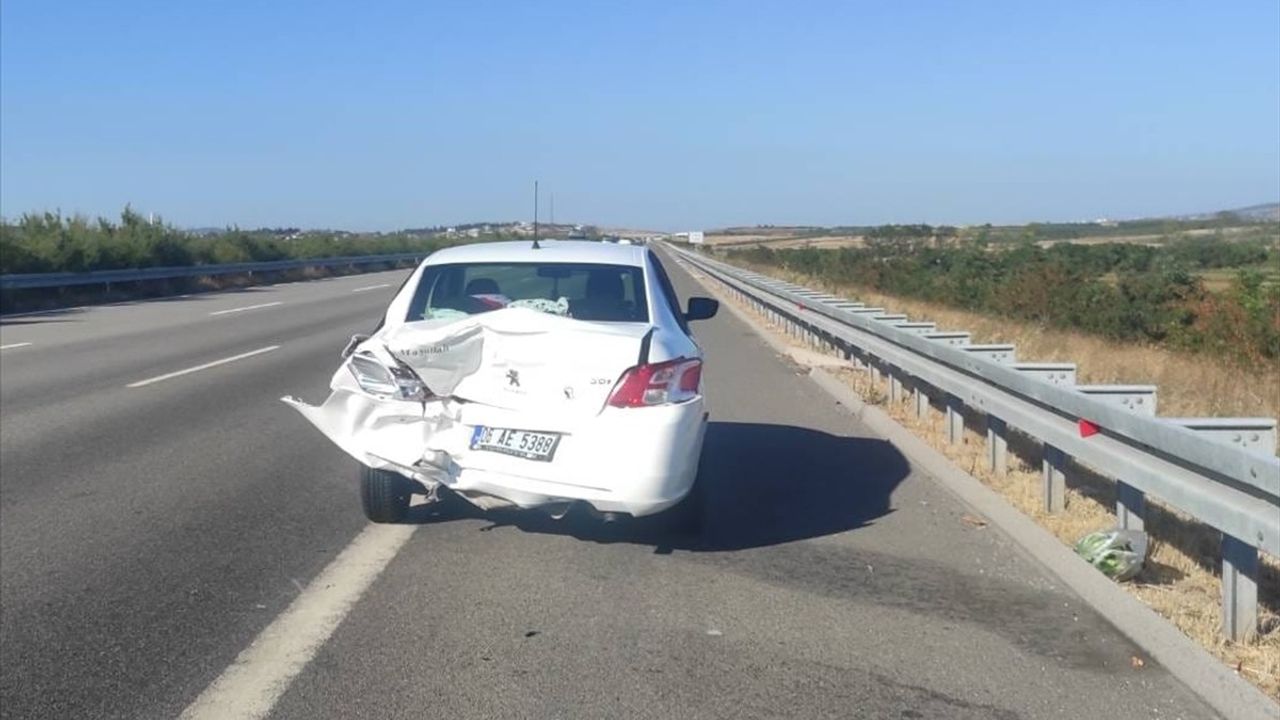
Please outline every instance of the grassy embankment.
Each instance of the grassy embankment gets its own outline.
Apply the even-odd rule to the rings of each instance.
[[[753,269],[923,319],[935,320],[942,328],[970,330],[977,342],[1015,342],[1023,360],[1072,360],[1079,363],[1081,382],[1099,383],[1154,382],[1160,386],[1160,407],[1163,415],[1280,415],[1280,375],[1271,361],[1255,366],[1203,352],[1188,352],[1151,343],[1124,342],[1095,335],[979,313],[829,282],[772,265],[754,264]],[[1221,636],[1219,533],[1151,498],[1146,526],[1153,540],[1146,567],[1126,588],[1233,669],[1280,702],[1280,561],[1263,555],[1259,591],[1261,619],[1259,635],[1248,642],[1230,642]],[[1066,510],[1054,515],[1043,511],[1038,443],[1014,433],[1010,440],[1010,468],[1004,476],[987,471],[982,428],[968,427],[960,444],[948,445],[940,412],[919,420],[908,402],[890,403],[886,387],[864,372],[848,367],[835,372],[868,402],[878,406],[1070,546],[1089,532],[1114,526],[1115,484],[1095,470],[1077,465],[1069,469]],[[795,339],[779,333],[779,338],[794,345]]]

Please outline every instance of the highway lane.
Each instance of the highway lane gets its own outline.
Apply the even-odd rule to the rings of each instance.
[[[397,271],[191,296],[0,318],[0,348],[0,360],[5,364],[5,380],[0,385],[0,399],[8,412],[35,407],[48,408],[58,401],[79,400],[97,388],[163,373],[166,368],[187,367],[220,357],[230,349],[260,343],[259,348],[280,339],[332,333],[334,322],[343,322],[354,313],[364,313],[370,330],[380,314],[377,304],[384,304],[410,271]]]
[[[1159,667],[1132,668],[1137,650],[1109,624],[1031,563],[996,530],[974,528],[961,519],[966,510],[929,478],[914,472],[894,447],[870,435],[742,323],[727,313],[695,328],[709,358],[705,380],[714,422],[708,432],[702,479],[710,484],[709,525],[700,539],[676,538],[647,520],[607,527],[583,518],[557,522],[519,514],[484,516],[466,511],[421,517],[422,526],[279,701],[271,718],[503,717],[773,718],[874,717],[897,718],[1212,717],[1213,713]],[[686,272],[672,272],[682,297],[700,292]]]
[[[481,514],[453,504],[445,513],[417,511],[417,530],[275,704],[271,718],[457,717],[1212,717],[1212,713],[1158,666],[1131,667],[1136,649],[1105,621],[1032,565],[999,532],[962,523],[964,508],[887,444],[870,435],[731,315],[697,327],[708,354],[707,389],[715,423],[708,432],[704,478],[710,483],[712,517],[702,538],[683,538],[645,521],[606,526],[575,517],[559,523],[521,514]],[[347,336],[370,328],[395,287],[353,291],[386,282],[345,278],[309,285],[113,308],[71,325],[11,324],[0,327],[0,344],[32,342],[0,354],[0,711],[4,717],[174,717],[196,699],[365,527],[351,480],[352,464],[276,398],[289,392],[320,400]],[[275,345],[277,350],[134,389],[126,384]],[[698,291],[686,273],[672,270],[682,296]],[[274,302],[282,304],[214,316],[209,313]]]
[[[209,321],[210,307],[239,307],[240,298],[202,296],[150,305],[85,310],[86,341],[66,324],[37,333],[38,323],[4,326],[5,343],[33,338],[33,345],[0,355],[0,635],[0,712],[6,717],[174,717],[364,525],[352,490],[352,465],[277,399],[288,392],[322,399],[340,350],[351,333],[370,330],[395,287],[355,294],[349,290],[371,284],[367,277],[327,283],[325,294],[305,284],[270,289],[286,303],[259,314]],[[280,345],[277,351],[135,389],[125,384],[267,345]]]

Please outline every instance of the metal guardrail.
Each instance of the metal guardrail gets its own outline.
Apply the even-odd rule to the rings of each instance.
[[[890,402],[902,402],[906,388],[914,395],[916,414],[926,416],[934,403],[944,408],[949,442],[960,442],[966,415],[985,424],[989,468],[1001,474],[1007,470],[1007,433],[1012,427],[1043,445],[1042,476],[1045,511],[1061,512],[1065,504],[1065,478],[1070,459],[1116,481],[1116,515],[1121,528],[1143,529],[1147,493],[1222,532],[1223,633],[1236,641],[1256,633],[1259,550],[1280,557],[1280,458],[1275,457],[1277,421],[1270,418],[1157,418],[1155,386],[1076,386],[1074,363],[1017,363],[1013,345],[973,345],[967,332],[931,332],[925,324],[905,322],[900,316],[735,267],[679,248],[671,248],[685,261],[724,285],[732,294],[800,338],[839,351],[878,378],[887,376]]]
[[[79,272],[13,274],[0,275],[0,290],[47,288],[157,280],[187,277],[196,277],[278,271],[317,267],[357,266],[390,262],[419,261],[430,253],[408,253],[258,262],[210,265],[202,265]]]

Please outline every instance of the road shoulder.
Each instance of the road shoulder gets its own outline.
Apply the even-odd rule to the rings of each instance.
[[[864,402],[848,385],[820,367],[812,367],[808,377],[876,435],[894,444],[915,466],[1006,535],[1018,549],[1115,626],[1119,632],[1135,643],[1216,711],[1233,720],[1274,720],[1278,712],[1276,704],[1250,683],[1241,678],[1131,594],[1083,562],[1050,533],[1007,502],[1003,497],[958,467],[879,408]],[[721,304],[755,332],[780,355],[795,356],[795,349],[761,324],[760,320],[729,301]],[[724,294],[700,273],[686,268],[696,281],[723,300]]]

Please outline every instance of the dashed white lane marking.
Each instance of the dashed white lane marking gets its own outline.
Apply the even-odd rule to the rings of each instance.
[[[390,287],[390,283],[383,283],[385,284],[380,284],[357,288],[352,290],[351,292],[355,293]]]
[[[266,716],[294,679],[314,656],[367,589],[396,555],[416,529],[416,525],[369,525],[298,595],[286,610],[268,625],[236,659],[180,716],[180,720],[255,720]]]
[[[215,316],[241,312],[251,310],[281,305],[283,301],[272,302],[217,311],[209,313],[210,316]]]
[[[274,345],[195,366],[128,384],[126,387],[131,388],[141,387],[173,378],[204,370],[276,350],[281,346]]]
[[[18,343],[13,343],[2,345],[0,345],[0,350],[10,349],[28,346],[33,344],[30,342],[20,342]]]

